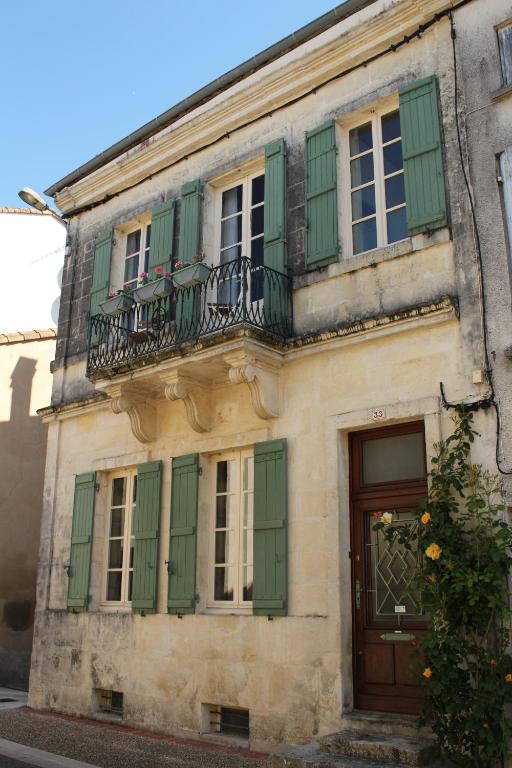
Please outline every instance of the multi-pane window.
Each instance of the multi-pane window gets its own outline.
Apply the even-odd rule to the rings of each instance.
[[[509,23],[497,29],[499,47],[503,85],[505,86],[512,85],[512,24]]]
[[[350,172],[351,240],[352,254],[357,254],[404,239],[408,235],[407,227],[403,162],[399,110],[386,113],[378,113],[366,122],[351,129],[348,135]]]
[[[261,267],[263,263],[264,203],[264,174],[259,174],[245,179],[238,184],[222,192],[220,230],[220,265],[231,265],[222,272],[225,282],[223,302],[233,304],[238,301],[240,290],[239,261],[242,256],[248,257],[251,262],[250,278],[251,300],[257,300],[263,297]]]
[[[129,233],[126,238],[126,249],[124,267],[124,278],[123,282],[126,287],[132,289],[136,287],[140,273],[148,271],[150,247],[151,225],[148,224]]]
[[[214,476],[215,480],[211,564],[211,586],[210,597],[212,604],[227,607],[249,607],[252,599],[253,569],[253,510],[254,464],[252,452],[239,452],[219,457],[214,463]]]
[[[109,502],[107,540],[105,601],[109,602],[124,603],[130,602],[132,593],[134,541],[133,532],[133,520],[136,506],[137,484],[137,476],[135,471],[112,477],[109,486]]]

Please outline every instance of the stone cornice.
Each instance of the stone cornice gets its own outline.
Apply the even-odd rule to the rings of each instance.
[[[388,312],[345,324],[338,327],[315,331],[289,340],[284,356],[285,362],[296,357],[315,353],[365,341],[391,333],[395,333],[453,320],[458,320],[459,314],[458,298],[453,296],[444,296],[421,304],[398,310],[394,312]]]
[[[180,160],[245,124],[293,100],[347,68],[400,40],[438,12],[452,6],[447,0],[395,0],[391,3],[377,2],[345,20],[232,87],[154,136],[56,195],[56,202],[63,213],[69,213],[74,209],[101,200],[107,195],[114,194]]]

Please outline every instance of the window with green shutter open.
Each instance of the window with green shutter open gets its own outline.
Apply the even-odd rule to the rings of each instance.
[[[388,107],[357,116],[352,122],[344,126],[344,159],[345,173],[341,174],[345,181],[345,209],[349,212],[345,229],[345,255],[355,255],[408,238],[400,116],[399,109]]]
[[[343,223],[343,253],[346,258],[384,247],[421,233],[428,233],[446,226],[448,221],[441,136],[442,136],[438,84],[435,75],[403,86],[396,96],[392,96],[343,120],[340,126],[341,146],[339,169],[341,195],[341,219]]]

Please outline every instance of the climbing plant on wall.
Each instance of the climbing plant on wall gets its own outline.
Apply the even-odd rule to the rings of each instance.
[[[429,630],[419,646],[420,676],[424,694],[424,705],[421,722],[430,724],[444,753],[457,764],[463,766],[491,766],[500,764],[507,752],[507,741],[512,734],[511,720],[505,705],[512,700],[512,658],[507,651],[511,640],[509,574],[512,558],[512,529],[504,519],[501,483],[497,477],[470,461],[470,448],[477,435],[473,428],[472,413],[458,413],[452,435],[437,445],[431,468],[428,496],[421,503],[412,523],[396,525],[390,515],[376,523],[374,529],[381,529],[388,540],[396,539],[416,556],[410,591],[420,593],[423,611],[429,616]]]

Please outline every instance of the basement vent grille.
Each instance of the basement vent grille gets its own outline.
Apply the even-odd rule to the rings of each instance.
[[[116,691],[100,689],[95,689],[96,708],[98,712],[108,713],[122,717],[123,715],[123,693]]]
[[[210,732],[231,736],[236,736],[240,738],[249,738],[249,710],[237,708],[233,708],[214,705],[210,707]]]

